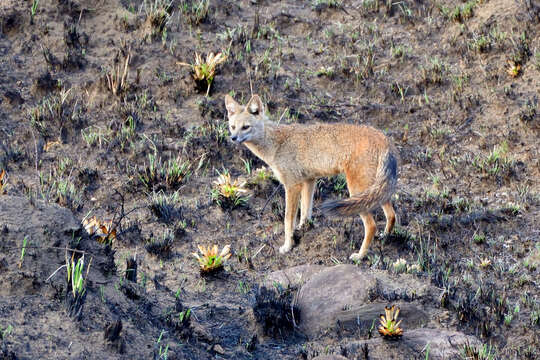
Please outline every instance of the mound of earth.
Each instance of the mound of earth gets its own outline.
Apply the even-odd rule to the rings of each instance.
[[[56,205],[16,196],[2,196],[0,203],[0,275],[3,279],[0,291],[0,323],[10,325],[3,329],[0,357],[17,359],[32,358],[34,353],[43,358],[69,359],[90,358],[94,359],[127,358],[150,358],[163,353],[165,347],[156,342],[162,329],[174,330],[161,315],[166,311],[159,299],[146,297],[139,284],[130,282],[114,274],[114,253],[86,236],[81,230],[81,224],[68,209]],[[83,275],[86,280],[86,291],[78,317],[70,316],[69,301],[73,295],[67,290],[65,262],[74,252],[78,255],[84,253],[86,266]],[[197,346],[190,350],[184,350],[194,358],[208,358],[209,354],[206,347]],[[205,334],[205,329],[194,323],[190,328],[195,342]],[[184,358],[182,348],[172,345],[167,350],[170,358]],[[107,288],[108,283],[116,286]]]
[[[346,350],[348,354],[359,354],[369,348],[370,359],[385,359],[392,354],[400,354],[398,358],[412,358],[417,354],[431,347],[430,358],[437,359],[451,358],[459,354],[459,349],[466,344],[476,345],[480,343],[475,337],[441,327],[439,320],[448,312],[436,305],[442,291],[408,274],[392,274],[380,271],[367,271],[353,265],[339,265],[331,267],[303,265],[271,273],[266,280],[267,285],[297,287],[298,291],[295,301],[300,313],[298,329],[312,341],[324,338],[335,338],[342,343],[340,348]],[[397,342],[380,339],[377,332],[380,314],[384,313],[385,306],[395,305],[400,308],[399,318],[402,322],[400,327],[404,329],[404,334]],[[353,340],[365,336],[378,338],[360,341]]]
[[[408,359],[431,359],[435,360],[462,359],[462,350],[464,346],[469,346],[473,348],[480,346],[480,341],[473,336],[466,335],[461,332],[442,329],[421,328],[408,331],[398,340],[386,340],[379,337],[371,339],[357,341],[353,340],[334,347],[318,350],[321,352],[333,352],[337,351],[347,355],[347,357],[339,355],[328,355],[316,357],[313,359],[322,360],[332,360],[355,359],[361,358],[375,360],[384,360],[391,359],[395,360]]]

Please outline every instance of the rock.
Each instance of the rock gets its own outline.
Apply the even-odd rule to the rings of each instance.
[[[225,352],[223,348],[219,344],[215,344],[212,348],[213,351],[218,354],[223,355],[225,354]]]
[[[2,285],[0,289],[0,297],[8,296],[37,295],[42,289],[43,282],[63,264],[65,264],[65,252],[63,248],[69,245],[70,241],[77,238],[80,231],[80,224],[70,211],[55,204],[49,204],[39,200],[30,201],[25,197],[2,195],[0,199],[0,230],[2,234],[0,244],[0,264],[6,264],[10,270],[16,266],[21,271],[9,271],[2,280]],[[65,282],[64,276],[58,275],[49,280],[61,283]],[[26,243],[25,255],[21,258],[21,247]],[[94,267],[98,261],[97,256],[93,263]]]
[[[310,338],[315,338],[327,333],[359,332],[366,335],[389,301],[401,307],[400,318],[408,329],[424,326],[429,322],[429,316],[421,306],[409,302],[422,298],[434,290],[409,275],[396,275],[380,272],[367,272],[353,265],[340,265],[328,268],[311,275],[309,279],[300,289],[297,296],[297,305],[300,310],[300,330]]]
[[[300,310],[300,321],[299,328],[311,341],[326,336],[333,336],[340,340],[340,344],[329,348],[321,345],[314,354],[331,353],[346,354],[349,359],[368,358],[373,360],[382,359],[411,359],[425,356],[427,350],[431,359],[447,359],[457,357],[464,344],[479,345],[478,339],[456,331],[435,328],[438,315],[442,315],[445,311],[429,304],[440,295],[437,289],[408,274],[397,275],[382,271],[364,270],[353,265],[340,265],[331,267],[295,267],[271,274],[270,279],[284,279],[286,284],[300,284],[299,278],[303,282],[297,294],[296,303]],[[405,331],[403,336],[395,341],[381,338],[377,331],[379,316],[390,303],[400,307],[401,328]],[[312,360],[344,360],[342,355],[321,355]],[[348,340],[352,337],[365,337],[371,332],[373,338],[366,340]]]
[[[209,331],[206,330],[201,324],[196,321],[191,320],[191,326],[193,334],[199,341],[207,342],[208,343],[212,343],[214,340],[214,338]]]
[[[273,272],[269,274],[265,281],[266,287],[271,287],[278,283],[284,289],[297,287],[303,284],[307,281],[314,275],[323,270],[327,267],[320,265],[301,265],[294,267],[290,268]]]
[[[473,346],[478,346],[482,343],[473,336],[464,335],[460,332],[441,329],[422,328],[405,331],[401,339],[394,341],[389,341],[379,337],[367,340],[348,342],[340,348],[352,356],[368,354],[370,360],[401,359],[416,359],[421,353],[421,359],[425,357],[426,351],[429,351],[429,359],[434,360],[438,360],[459,358],[460,352],[465,344],[469,344]]]
[[[22,105],[24,102],[24,100],[20,94],[17,90],[8,90],[4,92],[4,98],[7,102],[9,104],[13,106],[16,105]]]
[[[380,314],[384,313],[384,308],[388,303],[377,302],[357,307],[350,310],[345,310],[335,314],[335,318],[333,320],[335,323],[334,329],[340,334],[344,332],[354,333],[358,331],[362,334],[367,334],[375,322],[376,328],[379,323],[379,318]],[[415,328],[425,326],[429,321],[429,315],[418,306],[410,303],[397,302],[392,303],[400,307],[399,319],[403,319],[403,327],[406,323],[407,328]]]
[[[19,233],[21,235],[36,239],[44,235],[53,236],[60,236],[67,235],[71,236],[79,231],[81,227],[80,223],[73,215],[71,211],[56,204],[49,204],[37,199],[32,204],[26,197],[8,196],[2,196],[2,201],[0,201],[0,229],[7,228],[9,232]]]

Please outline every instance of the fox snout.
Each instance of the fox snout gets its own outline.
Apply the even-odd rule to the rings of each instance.
[[[232,134],[230,138],[234,143],[238,144],[242,144],[242,143],[250,138],[251,134],[248,132],[244,132],[242,133]]]

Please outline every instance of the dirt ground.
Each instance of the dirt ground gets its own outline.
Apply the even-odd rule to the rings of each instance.
[[[0,172],[6,171],[0,185],[0,211],[20,212],[20,224],[0,220],[6,228],[0,230],[0,359],[111,359],[306,359],[332,352],[367,335],[309,338],[296,329],[261,335],[259,321],[251,315],[259,285],[270,272],[302,264],[330,265],[345,263],[364,237],[360,218],[325,218],[318,209],[323,200],[348,196],[343,176],[319,180],[316,192],[313,224],[297,232],[297,245],[285,256],[277,251],[283,240],[284,191],[252,153],[229,140],[223,96],[228,93],[244,104],[254,92],[261,96],[271,119],[283,123],[344,122],[376,126],[394,140],[401,157],[399,185],[393,200],[400,224],[390,237],[377,236],[366,259],[356,264],[364,271],[408,272],[440,289],[440,296],[430,300],[447,314],[440,326],[476,336],[485,346],[463,351],[463,359],[538,359],[540,316],[540,151],[540,7],[537,1],[507,0],[434,1],[430,0],[379,1],[157,0],[2,0],[0,7]],[[71,303],[65,268],[48,279],[66,260],[66,246],[85,254],[86,267],[92,257],[82,306]],[[192,254],[199,245],[230,244],[233,254],[222,272],[202,277]],[[217,203],[211,194],[219,175],[227,171],[233,179],[247,180],[248,200],[236,207]],[[219,66],[207,97],[206,85],[194,82],[192,67],[181,65],[209,52],[226,54],[227,60]],[[112,221],[117,233],[111,245],[100,244],[76,225],[91,216]],[[74,216],[51,204],[61,216],[56,228],[42,224],[48,203],[68,208]],[[136,282],[125,280],[128,259],[136,258]],[[176,178],[167,175],[172,163],[183,169]],[[370,358],[360,351],[346,354],[349,359]],[[384,215],[377,211],[378,231],[384,228]],[[118,337],[113,328],[116,321],[123,323]]]

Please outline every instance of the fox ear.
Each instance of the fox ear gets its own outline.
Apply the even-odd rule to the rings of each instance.
[[[225,97],[225,105],[228,113],[228,117],[230,117],[239,112],[241,108],[240,104],[237,103],[231,96],[227,94]]]
[[[254,94],[246,106],[247,111],[253,115],[257,115],[261,113],[264,113],[264,107],[262,102],[259,96]]]

